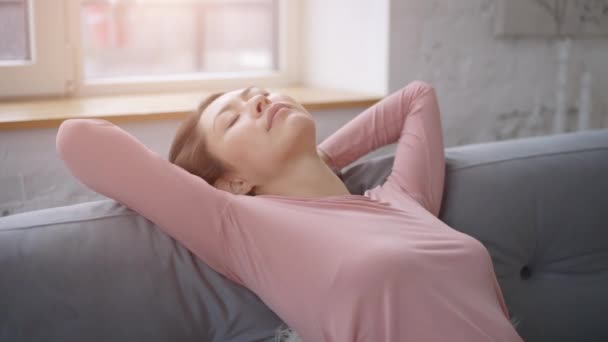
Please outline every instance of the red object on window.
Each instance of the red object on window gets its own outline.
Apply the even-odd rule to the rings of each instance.
[[[107,5],[92,4],[85,7],[86,14],[86,20],[88,21],[93,33],[94,40],[94,45],[100,48],[105,48],[109,47],[109,26],[107,13],[108,7]]]
[[[115,30],[114,32],[115,36],[114,39],[115,47],[120,48],[124,48],[127,44],[127,15],[128,11],[127,6],[116,6],[114,14],[114,25]]]
[[[93,31],[93,35],[95,40],[95,45],[100,48],[124,48],[127,44],[127,25],[126,18],[127,10],[126,6],[113,6],[109,4],[93,4],[86,7],[87,19]]]

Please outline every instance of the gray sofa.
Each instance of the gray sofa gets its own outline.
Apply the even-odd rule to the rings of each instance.
[[[283,322],[253,294],[217,274],[148,220],[110,199],[63,207],[40,210],[0,218],[0,341],[171,341],[248,342],[269,339]],[[489,249],[510,313],[519,320],[518,331],[526,341],[608,341],[608,129],[447,148],[447,166],[445,192],[440,218],[449,225],[480,240]],[[390,172],[393,156],[387,155],[349,167],[344,174],[344,180],[351,192],[359,194],[383,181]]]

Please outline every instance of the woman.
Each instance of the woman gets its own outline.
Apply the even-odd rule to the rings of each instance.
[[[512,325],[488,252],[480,242],[451,228],[438,219],[444,183],[444,150],[439,110],[434,89],[420,81],[409,84],[360,114],[316,147],[315,123],[311,115],[291,98],[252,87],[215,96],[202,103],[198,111],[184,122],[175,136],[168,162],[116,126],[102,120],[68,120],[61,125],[57,139],[58,151],[73,174],[93,190],[115,199],[153,221],[218,272],[253,291],[295,331],[304,342],[491,341],[522,341]],[[383,185],[367,190],[364,195],[352,195],[335,172],[374,149],[398,141],[392,173]]]

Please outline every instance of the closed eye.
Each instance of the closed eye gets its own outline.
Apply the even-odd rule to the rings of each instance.
[[[237,115],[236,114],[235,119],[232,120],[228,127],[229,128],[233,126],[238,120],[240,116],[241,115]]]
[[[227,127],[228,128],[232,127],[238,120],[240,117],[240,115],[236,115],[235,117]],[[261,94],[266,97],[267,97],[271,94],[269,92],[264,90]],[[257,110],[259,111],[262,109],[260,108]],[[246,102],[245,100],[242,102]]]

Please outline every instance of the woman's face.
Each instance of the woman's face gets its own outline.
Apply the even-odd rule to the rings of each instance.
[[[250,87],[225,93],[215,100],[204,110],[199,123],[199,129],[203,130],[209,151],[223,162],[228,164],[240,176],[256,184],[263,184],[277,176],[290,161],[307,154],[316,154],[316,135],[314,119],[309,112],[289,96],[269,92],[259,87]],[[272,116],[272,122],[268,119]]]

